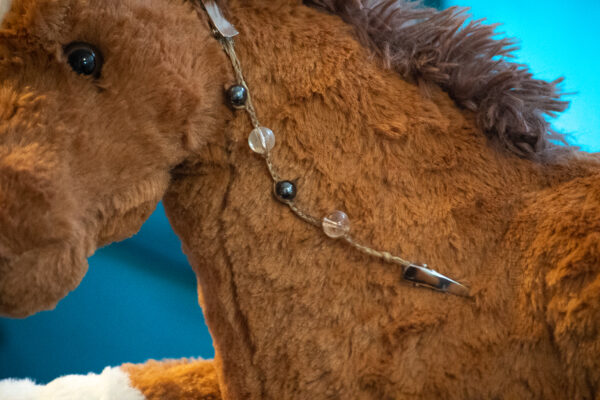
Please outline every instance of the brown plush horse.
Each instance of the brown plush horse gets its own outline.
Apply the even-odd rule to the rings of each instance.
[[[474,23],[464,27],[464,17],[454,9],[438,13],[403,1],[265,0],[231,0],[221,6],[240,33],[235,45],[259,119],[276,133],[276,144],[268,156],[270,171],[247,144],[254,120],[230,107],[225,89],[240,82],[205,13],[195,2],[160,0],[12,0],[0,36],[0,313],[18,318],[52,307],[80,282],[94,249],[134,234],[161,198],[198,277],[199,297],[216,346],[216,364],[198,364],[210,381],[215,370],[222,396],[229,399],[264,398],[480,399],[485,398],[590,399],[600,395],[600,158],[554,145],[544,115],[564,110],[554,84],[533,79],[527,70],[504,59],[513,44],[491,39],[494,29]],[[291,211],[289,205],[322,216],[337,208],[350,215],[353,239],[404,258],[424,262],[470,288],[469,296],[456,296],[405,284],[402,267],[360,251],[342,238],[335,241]],[[178,371],[160,381],[150,366],[127,366],[134,384],[151,398],[219,396],[217,389],[192,372],[194,364],[166,365],[160,371]],[[272,195],[272,172],[294,183],[295,199],[278,202]]]

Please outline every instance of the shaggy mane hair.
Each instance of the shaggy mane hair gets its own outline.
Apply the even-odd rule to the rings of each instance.
[[[359,40],[381,57],[386,68],[393,69],[406,79],[417,83],[426,90],[429,85],[436,84],[449,93],[458,105],[475,112],[479,126],[492,139],[496,139],[505,147],[518,155],[530,158],[538,158],[553,148],[552,140],[567,144],[565,138],[551,129],[546,117],[554,117],[568,107],[568,102],[561,100],[562,94],[559,89],[562,78],[551,82],[535,79],[527,66],[508,61],[517,47],[514,40],[506,38],[497,39],[495,30],[498,25],[484,25],[481,20],[466,22],[470,16],[462,8],[452,7],[442,11],[422,6],[421,1],[391,0],[305,0],[305,4],[314,6],[338,15],[345,21],[355,27]]]
[[[549,160],[548,155],[573,149],[556,143],[568,144],[563,135],[551,129],[546,117],[554,117],[567,108],[569,103],[561,99],[563,95],[559,88],[562,78],[550,82],[534,78],[527,66],[509,61],[518,47],[514,39],[497,37],[496,29],[498,25],[485,25],[482,20],[467,21],[470,17],[464,8],[452,7],[442,11],[424,6],[420,0],[304,0],[304,4],[339,16],[346,22],[354,27],[358,39],[381,59],[384,66],[397,72],[405,79],[416,83],[427,93],[432,85],[437,85],[447,92],[459,106],[474,112],[479,126],[491,140],[519,156],[539,160]]]

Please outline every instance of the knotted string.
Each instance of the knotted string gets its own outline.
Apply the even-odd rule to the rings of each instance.
[[[385,251],[380,251],[359,242],[348,233],[340,237],[357,250],[369,256],[378,258],[387,263],[403,266],[403,278],[412,282],[417,285],[444,292],[451,293],[462,296],[469,296],[468,288],[430,269],[426,266],[418,265]],[[246,89],[247,97],[244,107],[250,118],[253,127],[257,129],[261,127],[252,99],[248,85],[245,80],[241,64],[235,50],[233,38],[223,37],[216,32],[216,36],[222,45],[225,52],[231,61],[237,82]],[[321,227],[321,219],[302,209],[292,200],[282,200],[298,218],[316,227]],[[281,180],[271,159],[268,150],[263,155],[270,175],[275,184]]]

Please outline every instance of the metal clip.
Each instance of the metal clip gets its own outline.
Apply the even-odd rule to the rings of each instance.
[[[403,273],[403,279],[428,288],[461,296],[469,296],[469,289],[457,282],[441,274],[434,270],[428,268],[427,265],[422,266],[414,264],[405,267]]]
[[[221,10],[217,4],[215,0],[202,0],[202,4],[210,19],[213,26],[219,34],[221,36],[224,38],[232,38],[240,33],[236,29],[223,15]]]

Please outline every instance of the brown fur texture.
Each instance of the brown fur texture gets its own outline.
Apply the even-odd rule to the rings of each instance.
[[[563,136],[551,130],[546,118],[565,110],[568,103],[562,100],[558,86],[562,79],[549,82],[534,78],[527,66],[509,61],[516,46],[515,40],[506,38],[496,39],[495,25],[487,25],[479,21],[467,22],[468,16],[462,8],[452,7],[440,12],[436,9],[421,7],[420,2],[401,0],[313,0],[305,2],[339,15],[354,27],[360,41],[371,48],[382,60],[386,68],[394,70],[410,81],[418,83],[427,93],[432,85],[437,85],[447,91],[459,105],[476,113],[478,126],[489,136],[511,151],[525,157],[546,159],[557,151],[561,153],[569,149],[563,146],[557,147],[550,141],[566,143]]]
[[[142,365],[125,364],[120,368],[129,374],[132,385],[140,390],[147,400],[176,400],[180,399],[201,400],[220,400],[221,397],[213,362],[207,361],[182,359],[178,360],[149,361]]]
[[[0,154],[0,311],[15,316],[25,316],[41,309],[50,308],[78,284],[87,268],[86,258],[98,247],[133,235],[150,214],[168,186],[170,169],[185,159],[202,138],[198,129],[214,130],[221,121],[222,88],[219,82],[227,71],[224,57],[207,30],[192,43],[180,43],[179,38],[198,34],[197,25],[206,24],[186,6],[158,0],[137,4],[108,4],[103,2],[15,0],[0,34],[0,75],[2,79],[0,90],[1,141]],[[64,46],[75,41],[96,43],[105,58],[102,77],[95,81],[74,73],[65,61]],[[215,60],[211,62],[199,63],[200,57]]]
[[[56,265],[54,275],[31,267],[49,260],[37,257],[32,264],[14,261],[22,251],[37,247],[47,235],[45,219],[26,220],[39,196],[54,211],[42,214],[50,221],[69,221],[53,243],[88,244],[81,253],[134,232],[163,193],[167,213],[198,276],[199,298],[216,347],[216,373],[225,399],[357,398],[362,399],[479,399],[483,398],[588,399],[600,396],[600,161],[598,156],[570,151],[552,164],[540,163],[497,149],[483,133],[480,114],[460,106],[440,87],[430,86],[427,97],[415,83],[386,68],[359,39],[353,25],[295,0],[229,0],[229,15],[241,34],[236,44],[261,120],[278,135],[272,158],[280,175],[298,182],[297,202],[319,216],[337,208],[349,213],[356,238],[430,266],[471,286],[471,300],[404,285],[398,268],[362,255],[301,221],[271,196],[271,181],[263,161],[247,148],[250,120],[224,106],[223,90],[234,82],[230,65],[210,32],[206,16],[185,3],[163,0],[59,0],[16,0],[17,7],[7,18],[1,40],[2,101],[16,110],[1,118],[2,167],[14,174],[23,173],[16,165],[33,165],[27,173],[49,184],[37,197],[29,194],[42,186],[25,181],[2,205],[19,201],[19,217],[31,224],[3,226],[0,272],[0,310],[18,317],[51,306],[78,281],[82,269],[66,262]],[[507,142],[524,151],[535,152],[546,131],[535,130],[529,151],[510,138],[525,134],[518,121],[545,128],[536,115],[557,106],[551,84],[539,83],[540,97],[523,88],[537,106],[522,105],[523,118],[508,118],[502,90],[496,93],[497,106],[475,104],[505,126]],[[78,77],[65,65],[62,46],[74,40],[91,42],[104,52],[106,65],[98,81]],[[0,185],[21,182],[4,172]],[[30,153],[26,146],[41,146],[46,152]],[[22,154],[28,162],[15,163],[12,154]],[[15,231],[23,237],[19,242],[9,242]],[[549,107],[538,104],[544,95]]]

